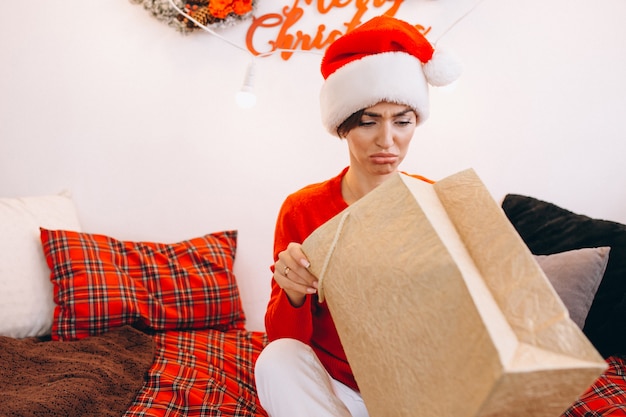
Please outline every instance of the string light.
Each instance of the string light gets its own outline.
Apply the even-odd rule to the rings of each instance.
[[[273,50],[256,56],[246,48],[239,45],[222,36],[218,33],[201,23],[175,4],[174,0],[169,0],[170,5],[179,13],[203,30],[234,47],[251,55],[252,59],[247,68],[243,84],[240,90],[236,93],[235,100],[240,107],[245,109],[255,107],[257,100],[254,90],[254,82],[256,70],[255,58],[260,57],[265,57],[271,55],[278,50]],[[469,15],[483,0],[477,0],[469,10],[468,10],[447,28],[433,43],[436,45],[438,41],[442,38],[461,21]],[[312,51],[288,49],[280,49],[280,51],[289,52],[307,52],[322,55]]]
[[[304,52],[321,55],[321,53],[313,51],[280,48],[267,52],[255,55],[246,48],[231,41],[198,21],[175,4],[174,0],[168,0],[171,6],[179,13],[183,16],[188,19],[200,28],[205,31],[234,47],[245,52],[251,56],[251,61],[247,68],[244,81],[241,89],[236,94],[235,99],[238,105],[242,108],[250,108],[255,106],[257,100],[254,91],[254,81],[256,70],[256,65],[255,60],[258,58],[266,57],[271,55],[278,51],[300,53]]]
[[[479,6],[484,0],[477,0],[466,12],[459,17],[449,26],[445,29],[433,43],[436,46],[439,41],[440,40],[452,29],[463,20]]]
[[[169,0],[169,2],[174,9],[183,16],[188,19],[203,30],[234,47],[251,55],[252,59],[247,68],[244,82],[240,91],[236,94],[235,99],[238,105],[242,108],[251,108],[255,106],[257,100],[254,91],[255,61],[255,56],[247,49],[227,39],[208,27],[202,24],[175,4],[174,0]]]

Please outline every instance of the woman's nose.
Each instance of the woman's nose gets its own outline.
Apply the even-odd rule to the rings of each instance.
[[[377,144],[381,149],[386,149],[392,146],[394,142],[394,135],[393,126],[389,123],[382,123],[380,131],[377,140]]]

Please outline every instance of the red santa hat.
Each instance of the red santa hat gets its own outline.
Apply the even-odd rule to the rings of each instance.
[[[407,105],[414,109],[418,116],[418,123],[423,122],[429,115],[428,85],[443,86],[452,82],[460,76],[461,66],[452,55],[435,49],[416,27],[406,22],[387,16],[377,16],[334,41],[327,49],[321,63],[321,71],[325,80],[320,93],[320,105],[323,125],[332,135],[337,135],[337,127],[355,112],[384,101]]]

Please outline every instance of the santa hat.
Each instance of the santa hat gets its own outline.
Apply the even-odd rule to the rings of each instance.
[[[423,122],[429,115],[428,85],[443,86],[452,82],[460,76],[462,66],[450,55],[435,49],[416,27],[406,22],[387,16],[377,16],[339,38],[328,47],[322,60],[321,71],[325,80],[320,93],[320,100],[322,123],[331,134],[336,135],[338,126],[355,112],[384,101],[408,105],[418,114],[418,123]]]

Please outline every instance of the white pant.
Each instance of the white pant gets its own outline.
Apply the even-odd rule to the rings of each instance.
[[[261,404],[271,417],[368,417],[368,413],[360,394],[331,377],[321,363],[314,352],[308,345],[293,339],[279,339],[267,345],[258,358],[255,368],[255,374],[257,390]]]

